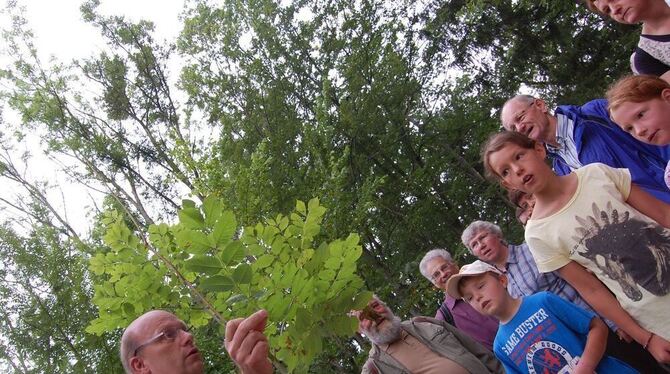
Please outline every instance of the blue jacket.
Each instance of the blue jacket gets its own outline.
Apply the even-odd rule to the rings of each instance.
[[[585,165],[597,162],[603,163],[616,168],[628,168],[631,174],[633,182],[660,200],[670,203],[670,191],[664,181],[664,171],[670,157],[670,146],[655,146],[640,142],[624,131],[610,119],[607,110],[607,100],[599,99],[588,102],[582,106],[560,106],[555,110],[555,114],[563,114],[574,121],[574,137],[580,162]],[[552,153],[554,171],[559,175],[569,174],[571,170],[564,160]]]

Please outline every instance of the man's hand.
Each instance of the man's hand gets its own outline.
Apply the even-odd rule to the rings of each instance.
[[[268,314],[266,310],[259,310],[247,318],[240,318],[230,321],[226,324],[224,345],[230,356],[235,363],[241,370],[243,374],[273,374],[273,367],[268,357],[269,347],[267,338],[263,333],[267,322]]]
[[[658,362],[663,363],[670,363],[670,342],[656,335],[653,335],[646,348],[654,357]]]

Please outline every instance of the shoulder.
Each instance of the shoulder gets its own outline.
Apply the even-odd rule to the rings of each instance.
[[[444,327],[448,325],[443,321],[435,318],[424,316],[419,316],[417,317],[413,317],[411,320],[402,322],[403,325],[416,324],[429,324],[441,326],[443,326]]]
[[[561,105],[556,109],[555,113],[565,115],[573,119],[588,119],[593,117],[605,119],[609,122],[609,116],[607,110],[607,101],[604,99],[596,99],[585,103],[581,106],[573,105]]]
[[[597,163],[592,163],[585,166],[576,170],[575,171],[579,179],[598,179],[603,180],[616,181],[624,177],[630,176],[630,172],[629,169],[623,168],[616,168],[602,163],[596,162]]]

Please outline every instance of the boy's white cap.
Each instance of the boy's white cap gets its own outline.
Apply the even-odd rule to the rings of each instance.
[[[460,299],[463,297],[459,290],[460,280],[465,277],[474,276],[486,273],[487,272],[492,272],[501,275],[503,273],[493,266],[480,260],[478,260],[470,264],[465,265],[461,267],[459,273],[454,275],[449,278],[446,285],[447,287],[447,292],[452,298]]]

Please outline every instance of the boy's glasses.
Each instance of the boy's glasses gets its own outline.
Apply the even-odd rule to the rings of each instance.
[[[165,329],[158,334],[139,345],[134,351],[132,357],[137,356],[138,352],[145,347],[158,341],[163,340],[170,342],[175,340],[181,331],[187,333],[191,331],[191,327],[183,326],[177,327],[169,327]]]

